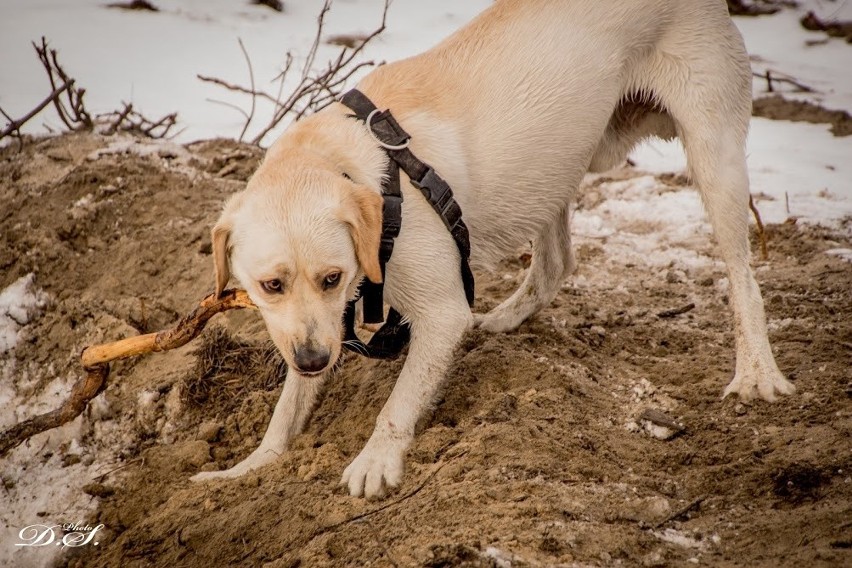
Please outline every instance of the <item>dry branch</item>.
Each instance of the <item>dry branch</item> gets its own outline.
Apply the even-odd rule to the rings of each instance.
[[[759,212],[754,202],[753,196],[750,195],[749,203],[749,207],[755,219],[757,228],[757,233],[761,250],[761,260],[768,260],[768,250],[766,232]]]
[[[695,308],[695,303],[689,303],[685,305],[680,307],[667,310],[658,313],[657,316],[662,319],[672,318],[681,315],[690,311]]]
[[[662,520],[655,524],[653,528],[657,529],[669,522],[677,519],[687,513],[707,499],[708,495],[701,495],[681,508],[675,511]]]
[[[33,109],[23,117],[17,120],[11,119],[11,117],[0,109],[0,112],[9,120],[9,124],[0,133],[0,139],[1,139],[13,133],[20,137],[20,128],[27,122],[62,94],[65,90],[73,87],[74,82],[73,80],[58,87],[46,98]]]
[[[783,74],[779,76],[778,72],[773,72],[768,69],[763,74],[755,72],[752,73],[754,77],[762,78],[767,81],[767,92],[773,93],[774,91],[773,82],[780,83],[786,83],[792,85],[796,91],[793,92],[801,92],[812,93],[816,92],[814,89],[802,83],[790,76]]]
[[[134,109],[132,104],[124,102],[122,108],[112,112],[99,114],[93,117],[84,104],[85,88],[77,87],[75,79],[71,78],[59,62],[57,50],[49,48],[47,40],[42,36],[41,42],[32,44],[46,73],[52,89],[51,94],[22,118],[14,120],[6,113],[0,110],[9,122],[0,133],[0,139],[10,135],[20,138],[20,130],[23,125],[52,103],[61,121],[69,131],[77,131],[90,130],[96,127],[105,127],[105,133],[112,134],[118,131],[135,133],[152,138],[165,138],[178,120],[175,112],[156,120],[149,119]]]
[[[310,535],[309,540],[327,532],[333,531],[342,526],[351,523],[360,521],[365,518],[393,507],[405,501],[418,494],[441,470],[448,462],[449,460],[461,457],[468,453],[468,450],[464,450],[442,459],[432,467],[430,471],[422,481],[412,489],[397,499],[363,512],[355,514],[341,521],[328,525],[320,527]]]
[[[74,419],[81,414],[91,400],[105,388],[109,370],[109,362],[149,353],[170,350],[183,346],[198,335],[213,316],[224,311],[255,307],[245,291],[230,289],[217,298],[214,293],[205,297],[196,308],[171,328],[157,332],[85,348],[81,356],[81,363],[87,375],[75,384],[68,399],[57,409],[27,420],[0,433],[0,458],[34,435],[60,426]]]
[[[322,38],[326,15],[331,7],[331,0],[325,0],[317,19],[317,29],[310,49],[302,65],[298,82],[293,91],[285,98],[283,94],[284,85],[292,66],[294,58],[292,52],[287,52],[282,70],[273,80],[278,84],[277,93],[271,93],[256,87],[251,61],[241,40],[240,47],[248,65],[250,86],[237,85],[216,77],[197,75],[199,80],[251,97],[250,111],[241,111],[245,119],[238,141],[242,141],[255,118],[255,112],[258,99],[273,104],[272,114],[268,121],[251,140],[252,144],[259,145],[266,135],[290,115],[296,120],[309,113],[317,111],[330,104],[342,94],[345,83],[356,73],[365,67],[376,65],[373,61],[354,62],[356,58],[372,40],[384,31],[390,0],[385,0],[380,26],[365,36],[355,45],[343,45],[336,57],[328,62],[324,68],[314,71],[314,65]]]

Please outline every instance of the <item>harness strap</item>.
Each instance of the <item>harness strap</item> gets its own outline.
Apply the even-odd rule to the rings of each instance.
[[[400,189],[399,169],[389,160],[387,173],[382,188],[383,199],[382,232],[379,251],[380,266],[383,280],[385,275],[385,266],[391,257],[393,251],[395,239],[400,233],[402,217],[401,210],[403,198]],[[363,319],[365,323],[375,324],[384,322],[383,303],[383,283],[374,283],[365,278],[361,283],[359,289],[359,294],[363,300]]]
[[[381,111],[360,91],[353,88],[342,97],[340,102],[355,112],[353,117],[363,121],[389,157],[387,174],[382,184],[383,206],[383,221],[379,257],[383,280],[387,263],[392,255],[395,238],[399,235],[402,220],[401,207],[403,198],[400,189],[399,168],[406,173],[414,186],[418,188],[439,216],[455,240],[461,256],[460,268],[467,301],[472,306],[474,299],[474,277],[469,265],[470,247],[468,230],[462,219],[462,212],[448,184],[428,165],[419,160],[407,147],[410,137],[394,118],[389,110]],[[410,324],[394,309],[390,308],[386,323],[373,336],[367,345],[355,334],[355,303],[363,298],[364,323],[379,323],[383,321],[383,283],[376,284],[364,278],[359,286],[358,296],[348,303],[344,315],[345,335],[344,347],[371,358],[396,358],[410,340]]]
[[[408,176],[414,186],[418,188],[434,209],[452,235],[460,252],[462,278],[468,303],[472,306],[474,301],[474,278],[469,265],[470,253],[469,231],[462,218],[462,210],[454,198],[451,188],[430,166],[422,162],[406,147],[399,149],[391,149],[387,146],[406,146],[411,137],[401,126],[388,110],[376,113],[377,108],[368,97],[355,88],[342,95],[341,103],[354,111],[357,118],[365,122],[370,119],[368,126],[385,148],[388,155]]]

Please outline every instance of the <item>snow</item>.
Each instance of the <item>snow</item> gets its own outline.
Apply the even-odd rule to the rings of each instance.
[[[836,256],[840,258],[845,261],[852,263],[852,249],[844,248],[836,248],[825,251],[825,254]]]
[[[33,0],[26,2],[0,0],[0,99],[0,106],[13,117],[22,116],[51,91],[31,43],[45,36],[69,74],[87,89],[86,102],[94,112],[109,112],[119,107],[121,101],[132,102],[137,110],[154,119],[178,110],[180,125],[186,128],[177,139],[183,142],[220,136],[237,137],[244,119],[237,111],[209,101],[216,98],[249,109],[249,99],[199,81],[197,74],[219,77],[233,83],[249,85],[248,69],[237,41],[241,37],[249,54],[258,86],[274,90],[272,80],[279,72],[289,49],[296,56],[294,71],[298,71],[315,35],[315,21],[321,2],[287,1],[283,14],[242,0],[152,0],[161,12],[130,11],[104,8],[104,0]],[[390,8],[386,32],[364,51],[364,58],[378,61],[399,59],[426,49],[490,5],[492,0],[429,0],[397,0]],[[379,0],[338,0],[327,16],[324,37],[342,34],[366,34],[379,27],[383,3]],[[43,123],[57,130],[62,124],[47,110],[24,129],[29,132],[44,132]],[[316,63],[322,65],[338,53],[339,47],[321,44]],[[264,106],[257,111],[260,117],[270,110]],[[292,72],[291,86],[298,75]]]
[[[756,197],[756,204],[765,223],[780,223],[790,217],[843,229],[842,221],[852,216],[852,136],[836,137],[829,132],[829,125],[802,123],[752,118],[747,148],[751,191]],[[815,89],[815,93],[793,93],[782,84],[777,86],[786,98],[811,101],[832,110],[852,111],[852,74],[849,70],[852,59],[852,48],[844,40],[804,30],[799,23],[801,16],[812,10],[819,17],[852,20],[852,2],[826,2],[822,0],[805,0],[794,10],[789,9],[772,16],[734,18],[743,35],[755,72],[764,73],[768,69],[788,75]],[[654,173],[686,171],[686,161],[681,144],[677,141],[652,140],[636,149],[630,157],[641,170]],[[766,95],[766,81],[754,77],[753,88],[755,97]],[[827,40],[822,44],[809,46],[806,42]]]
[[[670,528],[666,528],[661,531],[652,531],[652,534],[662,541],[673,544],[680,547],[700,550],[705,552],[709,547],[707,541],[698,539],[678,530]],[[710,539],[715,543],[717,543],[718,536],[714,535]]]
[[[604,241],[608,260],[621,264],[639,264],[661,268],[675,265],[680,268],[697,268],[711,265],[715,262],[708,256],[710,228],[703,211],[699,196],[695,190],[674,189],[666,186],[652,176],[643,176],[632,179],[602,183],[596,188],[605,199],[593,209],[576,211],[572,218],[572,233],[579,243],[589,239]]]
[[[237,41],[243,39],[259,87],[270,88],[288,50],[294,52],[296,73],[313,40],[319,2],[288,0],[283,15],[244,0],[152,0],[162,11],[155,13],[107,9],[104,0],[0,0],[0,106],[13,117],[22,116],[48,93],[49,85],[30,43],[45,35],[67,70],[87,90],[86,103],[94,113],[114,111],[125,100],[152,119],[177,111],[181,131],[174,142],[238,136],[243,120],[239,113],[209,99],[215,99],[247,108],[250,100],[198,80],[197,73],[248,85],[248,71]],[[594,187],[602,199],[572,216],[576,241],[602,243],[609,263],[649,265],[668,275],[720,265],[712,254],[709,226],[696,191],[664,183],[652,174],[685,171],[686,162],[680,144],[654,141],[637,149],[631,157],[639,170],[649,173],[627,180],[603,181]],[[764,222],[781,222],[791,216],[805,222],[838,226],[852,214],[852,137],[833,137],[826,126],[754,118],[748,143],[748,162],[752,190]],[[82,419],[39,436],[10,453],[0,468],[7,490],[0,490],[0,541],[16,543],[19,529],[38,522],[79,522],[98,504],[79,489],[109,467],[110,452],[81,445]],[[821,16],[852,20],[852,2],[807,1],[773,16],[734,19],[744,35],[755,71],[789,75],[817,91],[796,94],[783,84],[776,85],[785,97],[816,102],[830,109],[852,110],[851,47],[842,40],[803,30],[797,21],[809,9]],[[0,356],[0,410],[0,428],[55,407],[67,394],[75,377],[59,377],[51,370],[7,359],[24,328],[47,302],[29,274],[0,292]],[[391,5],[386,31],[364,50],[364,58],[378,61],[399,59],[429,48],[491,4],[491,0],[397,0]],[[337,0],[327,18],[324,36],[368,33],[378,25],[382,8],[381,0]],[[139,142],[116,137],[108,148],[90,157],[127,152],[182,158],[186,151],[176,144]],[[0,548],[0,565],[49,565],[57,552],[4,546]],[[53,111],[48,108],[23,129],[30,134],[62,129]],[[670,529],[655,534],[664,541],[700,550],[705,544]],[[83,462],[62,468],[58,447],[87,457]],[[574,278],[573,286],[598,285],[601,277],[584,272]],[[340,49],[322,43],[316,64],[322,65]],[[839,248],[826,252],[852,262],[852,250]],[[488,548],[485,555],[499,563],[505,559],[500,549]],[[755,78],[754,96],[765,95],[766,81]],[[106,416],[112,411],[97,399],[92,408]],[[138,401],[143,408],[154,402],[151,394],[143,393]],[[270,109],[261,105],[257,125],[262,124]],[[98,432],[99,447],[110,448],[110,440]],[[86,196],[74,205],[81,210],[89,206]],[[717,278],[715,285],[723,292],[728,281]],[[263,141],[270,144],[276,132]]]
[[[775,89],[782,92],[788,98],[817,102],[829,109],[839,109],[852,110],[852,73],[848,72],[851,63],[850,46],[842,38],[828,38],[825,33],[804,30],[799,23],[800,18],[810,10],[823,20],[834,19],[852,21],[852,1],[804,0],[796,10],[784,10],[770,17],[738,18],[735,21],[743,36],[752,61],[753,70],[761,74],[768,70],[774,75],[787,75],[817,91],[813,93],[794,93],[791,85],[774,84]],[[766,80],[754,77],[753,92],[756,97],[766,95]]]
[[[34,274],[30,273],[20,278],[0,292],[0,355],[14,348],[18,340],[20,329],[32,320],[44,306],[48,299],[44,292],[35,287],[33,282]]]
[[[829,126],[752,118],[747,150],[751,189],[756,198],[757,205],[764,223],[780,223],[792,216],[804,221],[837,226],[842,219],[852,216],[852,136],[835,137],[827,130]],[[639,169],[654,173],[686,171],[686,159],[681,144],[677,141],[654,140],[639,147],[631,154],[631,158]]]

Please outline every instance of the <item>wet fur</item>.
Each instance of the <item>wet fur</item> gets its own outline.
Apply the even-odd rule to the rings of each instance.
[[[357,86],[380,108],[388,108],[412,136],[411,149],[451,184],[470,230],[473,264],[483,269],[532,240],[532,264],[519,291],[487,314],[472,315],[465,300],[455,243],[423,197],[403,176],[403,225],[385,276],[385,300],[412,321],[412,340],[406,363],[364,449],[346,469],[341,480],[353,496],[379,497],[402,480],[404,455],[413,438],[416,422],[433,406],[460,337],[474,324],[494,332],[511,331],[554,299],[563,281],[575,268],[569,229],[569,206],[584,175],[620,164],[635,144],[648,136],[680,137],[687,154],[690,174],[702,196],[728,271],[737,352],[736,373],[724,393],[772,400],[795,389],[779,372],[768,342],[762,298],[750,268],[747,234],[749,188],[744,147],[751,111],[751,71],[743,43],[721,0],[502,0],[434,48],[418,56],[378,68]],[[376,281],[375,236],[380,228],[380,187],[388,156],[340,103],[293,124],[273,146],[245,191],[231,199],[213,233],[218,288],[223,288],[232,271],[260,307],[272,336],[286,360],[298,342],[323,344],[339,353],[341,309],[364,273]],[[196,480],[239,475],[273,461],[304,426],[324,379],[299,375],[292,365],[265,437],[256,451],[231,470],[198,474]],[[345,287],[331,295],[317,291],[316,280],[325,262],[345,270]],[[287,275],[292,289],[280,298],[265,297],[256,280],[277,270]]]

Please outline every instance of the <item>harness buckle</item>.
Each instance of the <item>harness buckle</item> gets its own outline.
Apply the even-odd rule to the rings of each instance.
[[[432,167],[428,167],[425,173],[420,180],[411,180],[412,185],[420,190],[433,207],[438,213],[447,228],[452,232],[461,218],[461,209],[455,200],[450,186],[436,173]]]
[[[383,224],[379,252],[380,260],[384,263],[389,261],[393,251],[395,239],[399,234],[401,230],[402,216],[402,205],[403,199],[402,195],[383,194]]]

